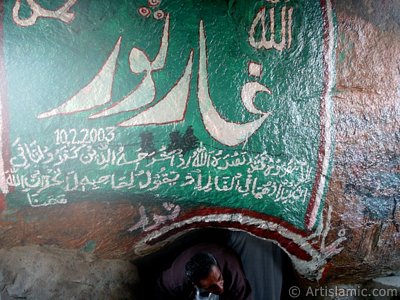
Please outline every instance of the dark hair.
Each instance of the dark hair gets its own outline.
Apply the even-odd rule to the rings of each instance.
[[[186,263],[185,267],[185,271],[186,275],[193,283],[197,284],[201,280],[207,278],[213,266],[217,266],[217,262],[213,255],[209,253],[205,252],[201,252],[196,254]]]

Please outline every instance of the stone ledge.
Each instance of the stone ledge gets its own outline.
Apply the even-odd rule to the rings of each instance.
[[[389,276],[385,277],[381,277],[373,279],[372,281],[381,285],[384,286],[398,288],[396,289],[400,290],[400,276]]]
[[[6,250],[0,248],[0,299],[38,299],[42,300],[51,299],[135,299],[134,291],[138,281],[137,267],[128,261],[97,259],[94,255],[81,252],[77,250],[67,250],[52,246],[21,246]]]

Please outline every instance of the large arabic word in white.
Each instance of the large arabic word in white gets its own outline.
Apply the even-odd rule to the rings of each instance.
[[[132,49],[129,56],[129,60],[131,71],[136,74],[146,73],[141,83],[124,98],[112,104],[111,106],[89,116],[90,119],[94,119],[124,112],[136,110],[154,101],[156,92],[152,72],[164,69],[168,47],[169,31],[169,15],[167,15],[163,31],[160,49],[154,60],[150,61],[147,55],[141,50],[137,48]],[[120,37],[116,43],[111,53],[101,69],[88,85],[83,88],[76,94],[59,106],[47,112],[41,113],[37,118],[45,118],[57,115],[76,113],[92,109],[105,104],[111,101],[114,76],[122,38]],[[171,89],[157,104],[133,117],[118,124],[120,126],[129,126],[153,124],[166,124],[183,120],[189,95],[189,85],[191,77],[193,60],[193,50],[192,50],[185,68],[184,74],[174,85]]]
[[[292,41],[292,18],[293,8],[287,9],[285,5],[281,11],[281,41],[277,44],[275,37],[275,8],[273,7],[269,9],[270,27],[270,38],[268,41],[266,37],[267,32],[265,23],[266,21],[266,8],[264,7],[258,12],[254,19],[250,29],[249,36],[249,41],[250,45],[256,49],[262,49],[260,48],[271,49],[275,49],[281,51],[286,48],[290,48]],[[261,23],[261,39],[258,41],[255,40],[256,27]],[[289,31],[286,34],[286,29]]]
[[[69,0],[62,6],[58,9],[54,11],[48,10],[43,8],[33,0],[26,0],[32,12],[28,18],[22,19],[19,17],[19,13],[21,5],[21,0],[17,0],[13,8],[12,14],[14,22],[18,25],[24,27],[30,26],[34,25],[39,17],[47,18],[51,18],[60,20],[66,23],[72,22],[75,16],[75,13],[69,11],[72,6],[78,1],[76,0]]]
[[[154,213],[152,217],[154,224],[147,226],[150,222],[145,210],[144,206],[141,205],[139,208],[140,220],[127,231],[131,232],[141,228],[144,231],[149,231],[154,229],[167,222],[168,221],[172,221],[178,217],[180,212],[180,207],[179,205],[175,205],[171,203],[163,202],[163,208],[167,211],[172,213],[168,215],[162,215],[156,214]]]
[[[199,39],[200,45],[198,95],[202,120],[208,133],[219,142],[228,146],[235,146],[246,141],[257,130],[270,114],[270,112],[263,112],[254,106],[254,101],[256,94],[262,92],[272,94],[267,87],[256,82],[247,82],[243,87],[241,93],[241,100],[244,106],[249,112],[260,116],[257,120],[242,124],[230,122],[223,119],[215,109],[208,91],[207,54],[204,27],[201,20]],[[136,74],[145,73],[142,82],[123,99],[98,112],[91,114],[88,118],[93,119],[130,111],[134,111],[154,102],[156,91],[155,83],[151,73],[164,69],[168,47],[169,33],[169,15],[167,15],[165,23],[159,52],[154,60],[150,61],[147,55],[141,50],[134,48],[130,51],[129,59],[131,71]],[[39,114],[37,118],[46,118],[60,115],[83,112],[101,106],[111,101],[113,83],[121,41],[121,36],[116,43],[113,50],[100,70],[91,82],[62,104],[52,110]],[[116,125],[125,127],[154,124],[160,125],[183,121],[185,115],[190,91],[189,86],[192,74],[193,56],[193,50],[191,50],[183,75],[165,96],[154,105],[134,116]],[[256,66],[260,69],[261,65],[251,63],[248,70]]]
[[[261,115],[261,117],[251,122],[241,124],[225,121],[219,114],[215,108],[209,93],[208,77],[207,72],[207,56],[206,41],[203,22],[201,21],[200,25],[199,36],[200,51],[199,52],[199,68],[198,91],[198,96],[200,109],[205,127],[209,134],[215,139],[221,143],[230,146],[235,146],[245,141],[257,130],[270,114],[270,112],[266,113],[259,110],[255,107],[253,102],[257,92],[264,92],[271,93],[268,88],[256,82],[248,82],[243,86],[241,96],[242,102],[249,112]]]

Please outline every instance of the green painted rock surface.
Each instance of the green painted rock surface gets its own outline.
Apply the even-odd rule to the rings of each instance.
[[[335,256],[340,274],[361,251],[352,245],[342,252],[346,240],[353,239],[364,243],[359,228],[397,218],[398,162],[388,159],[398,154],[398,135],[390,135],[398,130],[397,90],[398,74],[393,71],[385,82],[377,82],[387,68],[379,67],[378,61],[393,69],[399,48],[381,45],[399,44],[390,21],[382,17],[372,5],[339,4],[338,23],[332,1],[166,1],[93,1],[81,0],[32,2],[3,0],[0,4],[0,48],[1,148],[0,172],[2,245],[16,246],[23,243],[54,244],[68,248],[85,249],[105,257],[132,258],[152,251],[184,232],[200,227],[220,227],[243,230],[275,242],[285,250],[300,273],[310,279],[322,278],[329,259]],[[383,9],[394,14],[396,5],[388,3]],[[376,236],[368,240],[376,241],[380,238],[366,229],[365,236]],[[369,135],[376,128],[389,135]],[[375,181],[383,188],[368,189]],[[393,237],[395,226],[386,235]],[[387,125],[385,117],[396,122]],[[339,82],[334,91],[336,74]]]

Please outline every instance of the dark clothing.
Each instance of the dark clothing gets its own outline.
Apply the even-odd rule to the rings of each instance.
[[[244,271],[251,287],[254,299],[258,299],[262,300],[266,299],[271,300],[277,300],[281,299],[281,294],[283,283],[283,263],[284,255],[281,249],[270,241],[264,240],[246,233],[237,231],[231,231],[228,245],[236,252],[240,255],[244,267]],[[286,277],[290,270],[285,269]]]
[[[195,289],[193,285],[187,278],[185,274],[185,265],[194,255],[200,252],[207,252],[213,255],[217,261],[223,277],[224,283],[224,293],[220,296],[220,300],[252,300],[251,290],[247,280],[244,274],[241,262],[234,252],[227,248],[216,244],[200,244],[189,248],[184,251],[174,260],[169,269],[163,271],[158,281],[158,285],[160,292],[159,299],[168,300],[193,300],[195,295]]]

